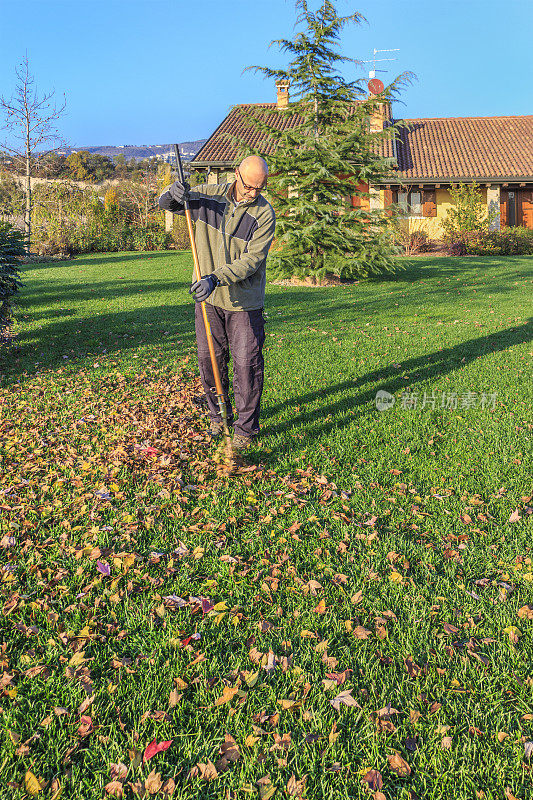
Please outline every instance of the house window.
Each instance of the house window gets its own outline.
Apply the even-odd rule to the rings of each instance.
[[[406,192],[398,191],[398,204],[403,212],[404,213],[410,216],[422,216],[422,195],[421,191],[414,191]]]

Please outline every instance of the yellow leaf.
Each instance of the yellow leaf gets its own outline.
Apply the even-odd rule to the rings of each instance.
[[[203,548],[199,547],[195,547],[192,552],[193,557],[197,560],[203,557],[204,553],[205,552]]]
[[[533,572],[523,573],[523,579],[529,582],[533,581]]]
[[[259,736],[248,735],[245,740],[245,745],[248,747],[252,747],[260,738]]]
[[[109,488],[113,491],[116,492],[120,491],[120,487],[115,483],[111,483]]]
[[[230,702],[237,693],[239,688],[235,687],[224,687],[223,691],[222,696],[215,701],[216,706],[222,705]]]
[[[322,598],[318,604],[313,610],[316,613],[325,613],[326,609],[326,604],[324,599]]]
[[[6,692],[7,694],[10,699],[15,699],[17,695],[18,692],[16,687],[6,690]]]
[[[72,667],[79,666],[84,662],[85,658],[85,651],[81,650],[73,655],[67,664]]]
[[[215,616],[215,623],[217,626],[221,622],[225,615],[225,612],[223,612]]]
[[[389,580],[394,583],[402,583],[403,579],[403,576],[399,573],[395,571],[392,571],[389,576]]]
[[[521,634],[520,630],[515,626],[509,626],[505,628],[502,631],[508,635],[511,641],[516,641]]]
[[[221,612],[230,610],[229,609],[227,603],[226,604],[225,600],[214,605],[213,610],[217,612]]]
[[[24,782],[26,792],[32,796],[36,796],[43,790],[38,780],[34,774],[29,770],[25,773]]]

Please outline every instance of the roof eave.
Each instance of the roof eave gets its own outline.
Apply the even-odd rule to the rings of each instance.
[[[381,181],[379,185],[383,184],[404,182],[409,183],[449,183],[466,182],[489,183],[528,183],[533,182],[533,176],[438,176],[429,177],[411,176],[406,176],[399,171],[395,177],[401,178],[395,181],[391,179]]]
[[[188,166],[192,167],[201,168],[232,168],[237,165],[237,161],[221,161],[201,160],[197,161],[195,160],[190,162],[189,162]]]

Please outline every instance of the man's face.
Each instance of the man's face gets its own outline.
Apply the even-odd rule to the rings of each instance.
[[[263,191],[267,183],[267,177],[264,172],[256,170],[250,173],[247,172],[241,173],[240,168],[236,168],[236,178],[235,191],[237,202],[245,200],[252,200]]]

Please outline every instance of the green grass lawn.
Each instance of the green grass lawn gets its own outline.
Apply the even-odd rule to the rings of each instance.
[[[243,799],[303,797],[309,800],[530,798],[533,786],[533,585],[531,446],[533,258],[415,258],[394,278],[326,289],[267,284],[265,366],[261,440],[249,454],[250,470],[230,479],[217,478],[196,368],[190,253],[93,254],[24,268],[12,347],[0,352],[0,523],[2,639],[0,646],[0,798],[101,798],[105,796]],[[393,395],[392,407],[376,409],[377,390]],[[151,741],[172,743],[144,762]]]

